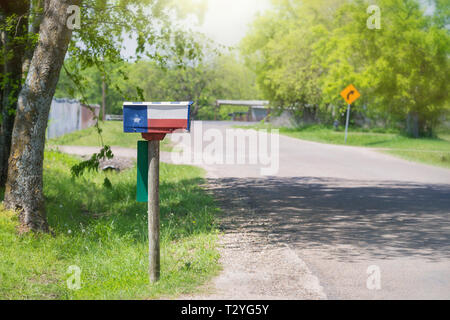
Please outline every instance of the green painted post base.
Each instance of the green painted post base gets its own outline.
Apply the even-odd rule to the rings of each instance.
[[[148,202],[148,141],[138,141],[137,148],[137,202]]]

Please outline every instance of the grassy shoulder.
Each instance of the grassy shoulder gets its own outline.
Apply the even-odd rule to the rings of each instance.
[[[123,133],[123,122],[119,121],[106,121],[100,124],[102,131],[102,138],[105,145],[129,148],[137,148],[137,140],[142,140],[140,133]],[[100,146],[102,145],[100,137],[95,127],[85,129],[70,133],[54,139],[49,139],[47,143],[50,145],[62,145],[85,146]],[[161,150],[166,151],[171,151],[169,139],[164,139],[161,143]]]
[[[219,255],[216,248],[217,230],[215,226],[215,215],[218,210],[213,200],[200,186],[203,182],[201,168],[161,164],[161,183],[160,187],[161,209],[161,281],[151,286],[148,281],[147,204],[136,202],[136,168],[119,173],[107,173],[113,188],[103,187],[104,173],[86,173],[82,179],[73,180],[69,173],[70,166],[77,162],[75,158],[56,152],[46,152],[44,168],[44,184],[49,222],[55,235],[17,235],[15,228],[18,222],[15,213],[6,211],[0,206],[0,299],[130,299],[153,298],[194,292],[197,287],[219,272]],[[70,290],[66,282],[75,274],[67,273],[71,265],[81,269],[81,289]]]
[[[349,129],[347,145],[375,148],[383,152],[409,160],[450,168],[450,134],[446,133],[439,134],[438,138],[427,138],[413,139],[394,132],[378,132]],[[316,125],[293,129],[287,128],[278,128],[281,134],[295,138],[323,143],[344,145],[345,135],[343,128],[336,130],[328,127]],[[272,129],[271,125],[263,124],[259,124],[251,127],[245,126],[235,126],[244,129],[252,128],[255,129]]]

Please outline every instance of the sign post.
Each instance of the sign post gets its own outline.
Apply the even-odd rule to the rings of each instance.
[[[351,104],[355,101],[361,96],[360,94],[353,85],[349,85],[348,87],[344,89],[341,93],[341,95],[348,104],[347,111],[346,119],[345,136],[345,143],[347,143],[348,131],[350,115],[351,108]]]
[[[348,104],[347,111],[346,119],[345,136],[345,143],[347,143],[348,130],[350,114],[351,106],[352,105]]]
[[[160,218],[159,195],[159,174],[160,152],[160,141],[164,139],[166,134],[178,131],[190,132],[190,107],[194,102],[126,102],[123,107],[124,123],[124,132],[133,133],[141,133],[143,138],[147,141],[138,141],[137,200],[139,202],[148,202],[148,228],[149,250],[149,275],[150,283],[154,283],[158,281],[160,277]]]

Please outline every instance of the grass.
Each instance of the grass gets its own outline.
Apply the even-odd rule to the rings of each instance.
[[[141,134],[137,133],[123,133],[123,122],[119,121],[107,121],[100,124],[102,131],[102,138],[105,145],[129,148],[136,148],[138,140],[142,140]],[[60,137],[48,140],[48,145],[62,145],[85,146],[101,146],[101,140],[95,127],[93,127],[66,134]],[[164,139],[161,144],[161,151],[171,151],[169,139]]]
[[[15,214],[0,208],[0,299],[138,299],[164,297],[174,297],[180,294],[195,292],[196,288],[219,272],[218,255],[216,248],[217,230],[215,226],[215,215],[218,210],[213,200],[200,186],[203,182],[201,168],[161,164],[161,281],[151,286],[148,280],[147,204],[136,202],[136,168],[117,173],[107,173],[113,185],[111,189],[103,186],[105,173],[86,173],[82,179],[72,180],[68,169],[79,160],[57,152],[46,152],[44,167],[44,189],[49,223],[54,232],[54,236],[42,234],[17,235],[16,228],[18,222]],[[81,290],[70,290],[66,282],[75,274],[68,272],[70,266],[78,266],[81,271]]]
[[[438,138],[427,138],[413,139],[392,131],[378,132],[358,130],[350,128],[349,131],[347,145],[376,148],[383,152],[409,160],[450,168],[450,135],[447,131],[439,134]],[[325,126],[313,125],[300,128],[291,129],[289,128],[278,128],[281,134],[295,138],[323,143],[344,145],[345,133],[343,129],[336,130]],[[271,125],[259,124],[249,128],[258,129],[271,129]],[[245,129],[250,127],[241,126],[237,126]]]

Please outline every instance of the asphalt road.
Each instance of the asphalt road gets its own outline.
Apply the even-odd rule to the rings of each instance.
[[[214,282],[213,293],[189,298],[244,299],[450,299],[450,170],[406,161],[365,148],[328,145],[279,136],[279,170],[270,176],[261,176],[261,168],[268,165],[249,164],[255,156],[254,150],[248,153],[243,164],[220,164],[190,163],[204,167],[207,171],[211,188],[224,208],[223,226],[225,231],[222,263],[225,271]],[[233,123],[223,122],[203,122],[201,129],[195,124],[191,135],[173,135],[173,138],[185,137],[184,146],[190,141],[192,148],[191,160],[201,159],[212,142],[204,142],[200,148],[197,142],[209,135],[224,138]],[[66,146],[59,148],[65,152],[87,156],[99,148]],[[238,149],[237,143],[227,150],[225,139],[217,158],[229,159]],[[137,152],[132,149],[112,148],[117,157],[134,158]],[[175,153],[161,152],[161,161],[173,162]]]
[[[247,219],[264,221],[261,233],[274,244],[289,246],[318,279],[328,298],[335,299],[450,299],[450,170],[410,162],[364,148],[321,144],[280,136],[279,145],[279,171],[271,176],[261,176],[260,166],[247,164],[216,164],[202,165],[216,186],[216,192],[224,199],[238,196],[250,214]],[[219,129],[224,137],[231,123],[203,122],[203,136],[207,129]],[[379,272],[368,271],[369,266],[375,266]],[[191,136],[195,140],[195,131],[200,132],[195,126]],[[225,145],[222,152],[227,153]],[[208,146],[204,143],[203,150]]]

